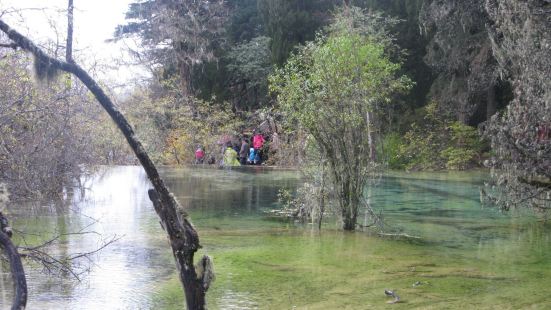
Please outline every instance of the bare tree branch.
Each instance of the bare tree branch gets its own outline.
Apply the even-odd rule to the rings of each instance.
[[[4,44],[5,43],[0,43],[0,47],[3,48],[7,48],[16,49],[18,45],[14,43]]]
[[[200,248],[199,237],[189,218],[188,214],[180,205],[164,183],[152,161],[126,119],[94,79],[76,63],[69,63],[50,57],[30,40],[12,28],[0,18],[0,30],[7,34],[10,39],[23,49],[33,54],[35,58],[35,62],[47,70],[62,70],[73,74],[90,90],[124,135],[127,141],[142,165],[154,188],[148,192],[157,213],[167,233],[180,274],[180,279],[183,285],[186,297],[188,309],[202,309],[206,307],[205,295],[209,285],[205,285],[203,275],[198,275],[193,264],[195,252]]]
[[[57,241],[59,241],[60,236],[66,236],[88,234],[92,233],[97,234],[97,232],[91,231],[84,232],[81,232],[62,234],[56,236],[40,245],[32,247],[18,247],[21,251],[21,257],[30,259],[42,265],[45,271],[51,274],[58,273],[65,274],[69,274],[79,281],[80,281],[80,275],[88,270],[79,270],[79,268],[75,266],[80,258],[86,258],[91,261],[90,256],[100,251],[106,247],[119,240],[123,237],[121,236],[114,236],[110,239],[104,242],[97,248],[91,251],[79,253],[77,253],[64,257],[57,258],[42,250],[45,247],[50,246]]]

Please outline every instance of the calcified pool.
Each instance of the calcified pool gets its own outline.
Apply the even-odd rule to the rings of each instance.
[[[267,218],[265,211],[278,207],[277,192],[281,188],[294,189],[301,182],[297,172],[248,167],[231,170],[192,168],[163,168],[162,174],[180,201],[190,212],[204,247],[200,252],[213,256],[217,278],[207,296],[210,309],[347,309],[389,308],[383,289],[395,289],[402,301],[393,308],[551,308],[551,224],[529,214],[502,214],[493,209],[482,209],[478,201],[479,187],[486,176],[484,172],[456,173],[395,173],[387,175],[378,187],[370,190],[372,205],[382,211],[387,228],[420,238],[407,240],[383,238],[364,232],[348,233],[339,230],[334,219],[327,219],[321,232],[307,225]],[[58,234],[81,233],[65,235],[47,251],[56,255],[80,253],[93,250],[107,241],[118,238],[116,242],[85,259],[78,259],[76,269],[82,273],[79,281],[68,275],[47,275],[38,264],[26,264],[29,292],[28,309],[112,309],[183,308],[183,297],[168,244],[147,196],[148,181],[140,167],[108,167],[86,182],[87,190],[69,195],[63,203],[33,203],[8,206],[13,228],[26,233],[14,239],[19,244],[37,244]],[[0,301],[3,308],[9,307],[12,295],[10,278],[3,263],[0,277]]]

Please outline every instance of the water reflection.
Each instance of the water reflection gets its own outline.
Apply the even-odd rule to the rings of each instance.
[[[151,186],[141,167],[102,167],[93,178],[84,183],[84,192],[77,191],[68,196],[66,201],[51,203],[38,202],[9,207],[14,222],[13,226],[27,233],[19,242],[37,244],[54,236],[80,231],[84,228],[93,234],[67,236],[48,248],[49,252],[59,256],[83,252],[92,251],[114,236],[120,236],[121,240],[86,259],[77,262],[81,268],[87,268],[91,271],[84,275],[80,283],[70,277],[45,274],[40,266],[32,265],[27,267],[29,286],[29,308],[54,309],[78,305],[78,309],[97,309],[103,307],[111,309],[136,308],[151,308],[151,294],[159,283],[169,278],[175,270],[168,245],[147,196],[147,190]],[[275,203],[278,189],[282,187],[294,187],[298,179],[295,172],[282,172],[275,175],[264,169],[233,170],[195,169],[161,169],[163,175],[183,206],[192,210],[197,219],[218,217],[223,220],[212,225],[218,228],[225,227],[224,218],[232,219],[246,212],[258,216],[264,208]],[[0,283],[2,307],[9,305],[12,296],[10,275],[3,263],[1,271]],[[227,296],[239,296],[247,304],[244,294],[228,291]]]
[[[95,233],[71,235],[62,238],[61,242],[49,247],[48,251],[58,256],[92,251],[114,236],[121,236],[119,241],[88,258],[84,258],[76,262],[77,271],[88,268],[92,272],[84,274],[81,283],[67,275],[53,276],[43,273],[39,266],[33,265],[27,267],[30,294],[28,308],[33,309],[54,309],[78,305],[78,309],[96,309],[102,307],[115,309],[145,307],[149,304],[149,292],[154,286],[155,281],[168,277],[170,273],[166,267],[170,263],[165,254],[167,249],[163,238],[151,213],[151,208],[146,195],[148,186],[148,182],[141,168],[135,167],[102,168],[96,176],[85,185],[88,189],[81,196],[79,192],[72,196],[73,201],[48,205],[34,203],[14,209],[15,217],[14,227],[31,234],[39,234],[38,238],[28,235],[24,237],[34,243],[51,238],[56,235],[83,231]]]
[[[183,206],[189,209],[194,223],[198,228],[205,251],[214,256],[218,278],[208,296],[210,308],[218,309],[288,309],[293,307],[319,309],[385,307],[379,293],[388,286],[401,289],[408,298],[406,307],[463,307],[463,301],[468,300],[476,307],[491,307],[522,293],[522,305],[542,305],[544,297],[530,297],[529,290],[536,288],[543,294],[549,290],[539,288],[551,277],[551,226],[523,215],[502,214],[492,209],[482,209],[478,202],[478,187],[485,176],[481,173],[460,174],[393,174],[383,179],[379,187],[368,190],[373,207],[383,210],[387,227],[422,237],[418,243],[375,238],[363,233],[347,234],[335,229],[335,220],[328,218],[323,233],[293,223],[268,219],[263,211],[277,207],[277,191],[282,188],[295,189],[301,180],[295,171],[274,171],[255,167],[229,170],[197,168],[163,168],[160,172]],[[182,296],[168,244],[147,196],[149,182],[140,167],[105,167],[86,183],[87,190],[68,195],[67,202],[55,204],[35,203],[22,206],[9,206],[16,227],[29,233],[24,240],[35,244],[57,234],[85,230],[99,233],[67,236],[48,250],[60,255],[91,250],[113,236],[122,236],[121,240],[80,263],[91,270],[80,283],[66,276],[54,277],[43,274],[38,266],[27,266],[30,292],[29,309],[77,308],[82,309],[137,309],[182,306]],[[2,307],[8,305],[11,297],[9,277],[0,263],[0,284]],[[412,289],[412,283],[417,281],[432,284]],[[520,289],[513,281],[523,282]]]

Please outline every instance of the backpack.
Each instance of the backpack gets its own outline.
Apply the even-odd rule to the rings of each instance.
[[[248,158],[249,162],[253,162],[255,159],[255,153],[256,153],[254,148],[251,147],[249,151],[249,156]]]

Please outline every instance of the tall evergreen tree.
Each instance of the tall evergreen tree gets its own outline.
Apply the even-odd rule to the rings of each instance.
[[[284,63],[295,46],[314,39],[316,31],[328,23],[331,11],[337,4],[343,2],[336,0],[258,0],[258,6],[264,22],[267,36],[271,38],[271,44],[272,58],[274,63],[280,65]]]
[[[182,84],[182,94],[187,95],[192,95],[191,80],[193,66],[203,62],[215,59],[214,50],[224,44],[225,38],[224,33],[229,9],[223,0],[208,1],[204,0],[147,0],[129,4],[130,8],[126,15],[128,23],[118,27],[114,36],[119,37],[130,35],[136,35],[140,38],[145,49],[142,56],[156,65],[161,65],[164,70],[160,71],[164,77],[175,74],[181,78]]]

